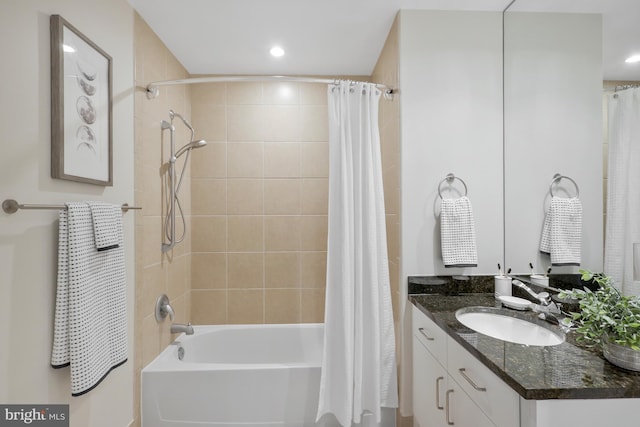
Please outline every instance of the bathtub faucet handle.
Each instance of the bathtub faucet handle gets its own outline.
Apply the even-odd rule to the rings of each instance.
[[[170,321],[173,322],[175,314],[170,304],[166,304],[163,308],[166,313],[167,314],[168,314]]]
[[[157,322],[162,322],[168,315],[171,322],[173,322],[175,313],[170,304],[168,298],[166,294],[163,294],[156,300],[155,315]]]

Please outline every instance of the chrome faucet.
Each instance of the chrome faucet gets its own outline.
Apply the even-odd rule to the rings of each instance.
[[[562,315],[549,312],[540,312],[537,317],[540,319],[559,326],[562,331],[566,333],[570,331],[573,326],[573,323],[570,318],[562,317]]]
[[[552,302],[550,294],[548,292],[544,292],[536,293],[530,288],[520,281],[514,279],[512,282],[513,285],[519,287],[525,291],[531,296],[540,302],[541,305],[545,306],[549,306]]]
[[[536,294],[534,291],[519,280],[513,280],[511,284],[522,289],[539,302],[539,304],[532,304],[531,308],[534,312],[541,313],[550,317],[551,318],[539,317],[542,319],[553,323],[554,321],[560,324],[561,322],[556,316],[563,314],[556,303],[552,301],[552,299],[549,293],[544,291]]]
[[[166,294],[162,294],[157,300],[156,303],[156,307],[155,314],[157,322],[162,322],[168,316],[171,322],[172,322],[170,330],[172,334],[179,333],[184,333],[188,335],[192,335],[195,332],[190,322],[187,325],[178,323],[173,323],[175,315],[175,313],[169,302],[169,300]]]
[[[184,333],[187,335],[192,335],[194,332],[194,330],[191,324],[192,323],[184,324],[176,323],[172,323],[171,328],[171,333],[173,334],[180,333]]]

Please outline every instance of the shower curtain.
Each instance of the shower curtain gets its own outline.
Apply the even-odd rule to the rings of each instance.
[[[389,278],[379,133],[378,128],[378,107],[380,92],[373,84],[342,81],[328,88],[330,164],[329,181],[329,211],[324,345],[319,403],[317,419],[328,413],[332,413],[343,427],[354,424],[377,425],[381,420],[381,407],[397,407],[397,389],[394,329]],[[361,417],[368,413],[366,424]],[[373,417],[376,423],[368,422]]]
[[[624,294],[640,295],[640,95],[640,88],[631,88],[608,96],[608,117],[609,149],[607,214],[605,244],[605,271],[614,281]],[[634,275],[634,260],[637,267]]]

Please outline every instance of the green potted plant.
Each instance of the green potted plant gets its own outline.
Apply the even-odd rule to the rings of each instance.
[[[587,288],[583,290],[574,289],[570,291],[564,291],[560,293],[559,298],[573,297],[579,301],[580,311],[572,314],[572,320],[577,327],[578,341],[590,347],[601,347],[605,358],[617,366],[636,371],[640,371],[640,296],[624,296],[613,285],[612,279],[604,274],[580,270],[583,281],[593,281],[599,285],[598,290],[591,290]]]

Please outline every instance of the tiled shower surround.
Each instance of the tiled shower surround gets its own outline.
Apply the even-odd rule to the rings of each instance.
[[[197,138],[207,139],[208,147],[192,152],[192,205],[191,312],[192,322],[200,324],[233,323],[290,323],[323,321],[326,268],[329,155],[328,139],[327,84],[275,82],[253,83],[212,83],[191,85],[192,116]],[[393,220],[391,232],[397,230]]]
[[[207,146],[192,153],[192,252],[191,269],[192,273],[191,314],[193,322],[199,324],[234,323],[280,323],[321,322],[323,318],[326,257],[328,190],[328,133],[326,84],[270,83],[212,83],[191,85],[192,117],[197,137],[208,140]]]
[[[328,139],[327,86],[323,84],[279,83],[222,83],[162,86],[158,98],[146,99],[144,88],[149,82],[191,77],[137,13],[135,20],[136,54],[136,154],[135,179],[136,201],[144,209],[136,217],[136,290],[135,413],[139,414],[139,373],[172,339],[168,320],[158,325],[154,316],[154,300],[162,293],[167,293],[177,314],[177,321],[198,324],[323,322],[324,312],[328,196]],[[160,253],[167,196],[162,189],[168,155],[169,134],[160,130],[160,120],[169,120],[169,108],[192,120],[196,133],[194,138],[207,140],[208,146],[192,151],[180,193],[188,230],[184,241],[167,254]],[[399,282],[399,114],[397,101],[380,100],[380,129],[391,285],[395,319],[398,319]],[[373,75],[374,80],[397,87],[397,33],[394,25]],[[190,141],[189,132],[176,120],[176,148]],[[356,80],[370,80],[357,75]]]
[[[170,322],[156,323],[154,309],[156,298],[165,292],[170,298],[172,306],[176,312],[176,321],[182,323],[190,320],[190,265],[191,253],[189,232],[184,242],[180,244],[170,253],[161,254],[163,216],[166,197],[163,191],[163,164],[168,160],[169,136],[168,131],[162,132],[160,128],[160,120],[169,120],[169,108],[190,117],[190,92],[188,86],[163,87],[158,98],[151,100],[146,99],[144,88],[148,82],[189,77],[188,73],[141,18],[135,13],[134,27],[135,35],[135,77],[136,81],[135,110],[135,205],[143,207],[135,216],[136,261],[135,266],[136,276],[134,376],[134,413],[136,417],[132,426],[139,426],[140,386],[140,370],[158,355],[173,340],[169,330]],[[181,201],[188,213],[190,209],[190,180],[186,176],[181,195]],[[187,140],[190,136],[186,128],[176,121],[176,138],[179,143]]]

